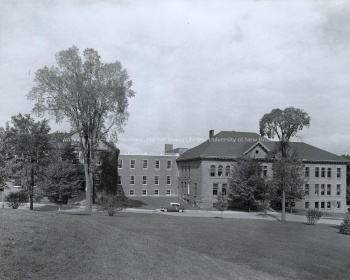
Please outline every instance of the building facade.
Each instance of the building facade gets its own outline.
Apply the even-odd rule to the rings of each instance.
[[[177,163],[179,171],[179,196],[188,201],[196,204],[203,208],[211,208],[216,203],[218,194],[226,194],[228,189],[228,180],[230,176],[232,168],[238,157],[246,155],[261,160],[263,171],[263,176],[267,176],[272,177],[272,162],[266,159],[267,154],[274,149],[275,143],[254,133],[227,131],[221,132],[214,136],[214,132],[210,131],[208,141],[188,150],[179,156]],[[348,160],[328,152],[302,142],[290,142],[291,148],[297,151],[299,157],[302,159],[305,166],[305,176],[307,181],[304,187],[305,195],[304,199],[296,203],[295,208],[300,209],[316,208],[322,211],[341,212],[346,212],[346,171]]]
[[[158,155],[149,155],[145,154],[141,155],[135,155],[123,154],[119,155],[118,166],[118,170],[119,180],[118,184],[122,189],[126,197],[141,196],[178,196],[178,178],[179,174],[176,162],[176,160],[181,152],[185,151],[187,149],[173,149],[172,145],[168,144],[165,147],[165,153]]]

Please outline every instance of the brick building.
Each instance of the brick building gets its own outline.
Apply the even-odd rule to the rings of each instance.
[[[179,196],[188,201],[193,202],[204,208],[210,208],[217,200],[217,196],[221,191],[224,195],[228,189],[228,181],[233,163],[241,156],[246,155],[257,158],[262,162],[264,176],[272,176],[272,163],[265,158],[269,151],[273,150],[275,143],[255,133],[227,131],[223,131],[214,136],[214,131],[210,131],[208,140],[201,144],[182,153],[177,160],[179,172]],[[307,144],[302,142],[291,142],[289,146],[297,151],[298,155],[303,161],[305,165],[305,175],[308,180],[304,187],[306,193],[305,198],[301,201],[296,203],[296,208],[300,209],[311,208],[315,208],[325,211],[345,212],[346,206],[346,171],[348,160],[336,155]]]
[[[165,153],[157,155],[147,155],[149,154],[137,155],[123,154],[119,155],[118,172],[119,178],[118,186],[122,187],[124,193],[127,197],[134,196],[178,196],[178,177],[179,175],[176,160],[183,151],[188,150],[181,148],[173,149],[173,145],[167,144],[165,146]]]

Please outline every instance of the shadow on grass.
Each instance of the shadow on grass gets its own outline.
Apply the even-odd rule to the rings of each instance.
[[[137,208],[148,205],[144,202],[140,200],[133,199],[127,198],[125,198],[125,203],[124,203],[126,207],[135,208]]]
[[[34,207],[34,211],[58,211],[59,207],[59,205],[46,205],[44,206],[39,207],[35,208]],[[78,207],[70,206],[61,206],[61,210],[67,210],[74,209],[78,209]]]

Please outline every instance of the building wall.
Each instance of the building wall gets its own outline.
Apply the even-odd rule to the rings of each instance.
[[[122,161],[122,168],[118,168],[118,174],[121,179],[120,185],[123,189],[124,193],[127,197],[134,196],[178,196],[178,171],[176,161],[178,154],[174,154],[170,155],[119,155],[119,161]],[[135,160],[135,165],[132,169],[130,165],[131,160]],[[155,181],[155,176],[160,176],[158,186]],[[147,160],[147,168],[143,168],[143,160]],[[131,176],[134,176],[135,180],[134,184],[130,183]],[[167,169],[167,162],[171,161],[171,168]],[[143,181],[143,176],[146,176],[147,180],[145,185]],[[159,169],[156,168],[156,161],[159,160]],[[170,176],[170,184],[167,183],[167,176]],[[158,194],[155,192],[158,191]]]

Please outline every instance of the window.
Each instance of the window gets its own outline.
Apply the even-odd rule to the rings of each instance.
[[[341,202],[339,201],[336,202],[336,206],[339,210],[341,207]]]
[[[222,184],[222,195],[226,195],[227,193],[227,184]]]
[[[101,183],[101,175],[99,174],[94,174],[94,184],[95,186],[99,186]]]
[[[315,202],[315,209],[318,209],[319,207],[319,202]]]
[[[337,178],[341,178],[341,168],[337,168]]]
[[[143,189],[142,192],[143,197],[144,196],[147,195],[147,190]]]
[[[325,184],[321,184],[321,195],[325,195]]]
[[[167,163],[167,169],[171,169],[172,164],[171,160],[168,160]]]
[[[319,195],[319,184],[315,184],[315,195]]]
[[[310,172],[309,168],[310,167],[305,167],[305,177],[309,177],[309,170]]]
[[[155,160],[155,169],[159,169],[160,167],[160,161],[159,160]]]
[[[218,170],[218,177],[222,177],[223,175],[223,166],[219,165]]]
[[[155,185],[159,185],[159,177],[157,174],[155,177]]]
[[[321,177],[324,178],[325,176],[325,168],[321,168]]]
[[[74,154],[73,164],[79,164],[80,161],[79,152],[75,151],[73,152]]]
[[[315,177],[319,177],[319,167],[316,167],[315,170]]]
[[[219,184],[215,183],[213,185],[213,196],[217,196],[218,194],[218,185]]]
[[[131,189],[129,191],[129,195],[132,196],[136,195],[135,194],[135,190]]]
[[[136,160],[132,159],[130,161],[130,169],[135,169],[135,161]]]
[[[169,189],[166,190],[166,195],[171,195],[171,190]]]
[[[325,208],[325,202],[323,200],[321,203],[321,209]]]
[[[327,209],[330,209],[331,207],[331,202],[329,201],[327,201]]]
[[[130,177],[130,185],[135,185],[135,177],[136,176],[132,175]]]
[[[142,183],[143,185],[147,185],[147,176],[142,176]]]
[[[190,183],[188,183],[188,187],[187,192],[188,196],[190,193]]]
[[[309,195],[309,184],[305,184],[305,195]]]
[[[264,165],[263,168],[263,177],[267,177],[267,166]]]
[[[341,195],[341,185],[339,184],[337,184],[337,195]]]
[[[122,159],[118,159],[118,168],[121,169],[123,168],[123,160]]]
[[[309,202],[306,201],[305,204],[305,208],[308,209],[309,207]]]
[[[122,176],[118,176],[118,179],[117,184],[120,185],[122,184]]]
[[[145,159],[143,161],[143,169],[147,169],[148,167],[148,161],[149,160]]]
[[[184,173],[184,177],[187,178],[187,167],[185,165]]]
[[[154,195],[157,196],[159,195],[159,190],[157,189],[154,190]]]
[[[181,182],[181,194],[183,194],[183,182]]]
[[[327,184],[327,195],[331,195],[331,184]]]
[[[188,178],[190,178],[190,170],[191,170],[189,165],[188,170]]]
[[[216,165],[212,165],[210,169],[210,177],[215,177],[215,170],[216,172],[215,168],[216,169],[215,166]]]
[[[327,168],[327,177],[330,178],[331,178],[331,175],[332,171],[331,173],[332,169],[331,168]]]
[[[228,177],[230,176],[230,166],[227,165],[225,169],[225,176]]]
[[[184,167],[182,165],[181,170],[181,177],[184,177]]]
[[[168,175],[166,178],[167,185],[171,185],[171,176]]]

